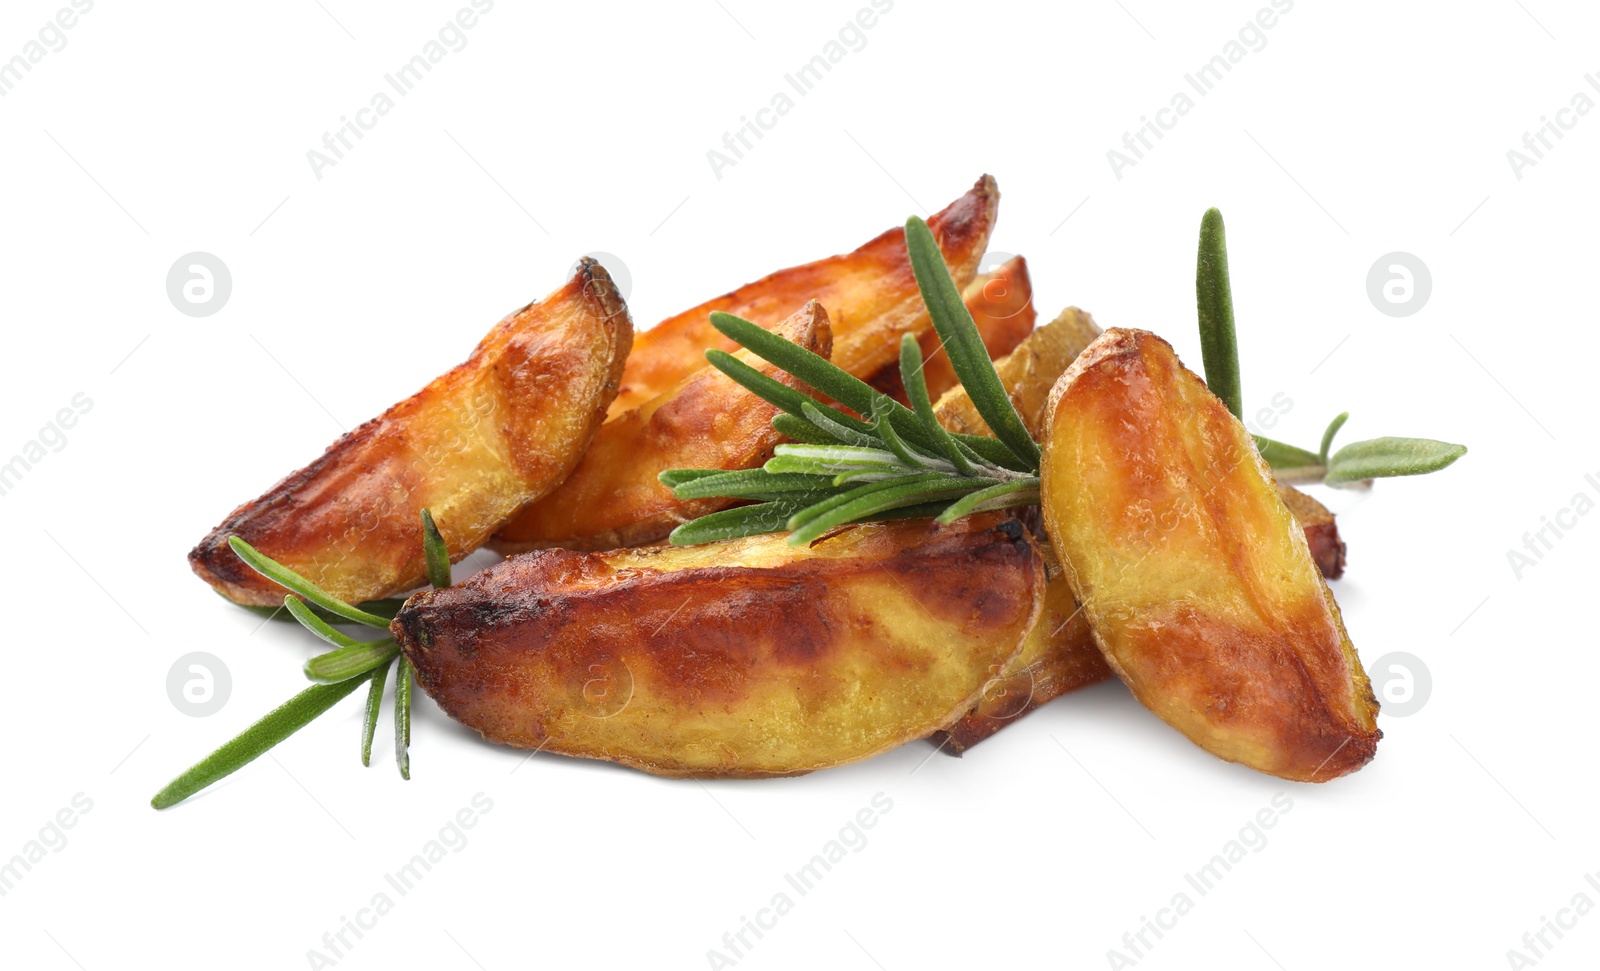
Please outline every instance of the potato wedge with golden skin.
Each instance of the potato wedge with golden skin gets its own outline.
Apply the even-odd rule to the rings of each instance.
[[[585,258],[569,281],[546,298],[509,315],[482,340],[468,359],[409,398],[339,439],[317,461],[279,482],[258,499],[238,507],[188,555],[193,570],[226,597],[248,605],[281,605],[286,591],[250,569],[230,549],[227,538],[236,535],[339,598],[353,603],[406,591],[425,577],[419,510],[430,508],[455,560],[477,548],[525,504],[546,494],[570,474],[603,419],[632,342],[632,324],[623,301],[603,267]]]
[[[906,253],[903,226],[885,232],[854,251],[776,272],[665,320],[641,332],[624,371],[622,387],[610,408],[611,416],[639,407],[705,364],[704,351],[710,348],[737,349],[708,322],[711,311],[724,311],[770,328],[813,298],[829,309],[834,333],[833,363],[864,381],[897,359],[901,334],[932,332]],[[971,282],[985,249],[997,214],[999,192],[992,177],[984,175],[971,190],[928,220],[958,288]]]
[[[664,470],[690,468],[748,469],[763,464],[783,437],[772,428],[771,418],[779,411],[713,367],[698,370],[643,406],[610,418],[601,426],[572,474],[556,489],[527,508],[497,534],[491,545],[503,554],[550,547],[584,550],[615,549],[663,540],[678,524],[733,505],[733,499],[678,500],[656,477]],[[791,341],[826,357],[832,352],[828,313],[814,300],[772,329]],[[794,388],[799,384],[790,376],[742,349],[735,357]]]
[[[956,756],[1042,705],[1069,692],[1110,678],[1113,674],[1092,637],[1089,625],[1047,545],[1042,551],[1049,571],[1039,618],[1026,637],[1020,652],[986,685],[979,702],[946,731],[934,735],[929,739]]]
[[[1100,336],[1058,382],[1047,404],[1042,471],[1042,511],[1048,532],[1105,658],[1143,704],[1212,754],[1293,781],[1323,781],[1354,771],[1372,758],[1381,734],[1374,723],[1378,706],[1336,605],[1310,554],[1304,531],[1284,504],[1247,431],[1159,337],[1144,331],[1113,329]]]
[[[1028,635],[1021,651],[987,687],[981,701],[946,732],[936,734],[929,739],[957,755],[1057,697],[1110,678],[1112,674],[1092,636],[1092,632],[1049,545],[1041,545],[1049,573],[1040,618]],[[1313,497],[1280,483],[1278,493],[1300,524],[1315,562],[1325,578],[1334,579],[1342,573],[1345,546],[1339,536],[1334,515]]]
[[[391,628],[417,672],[419,684],[449,715],[493,741],[568,755],[609,760],[664,776],[749,777],[793,775],[864,759],[948,726],[974,703],[988,678],[1014,656],[1037,615],[1044,577],[1036,545],[1014,521],[987,514],[946,526],[915,520],[848,527],[798,550],[778,535],[686,547],[658,547],[593,553],[546,549],[511,558],[455,587],[417,594],[406,603]]]
[[[963,302],[971,315],[991,359],[999,359],[1013,352],[1021,342],[1034,332],[1037,314],[1032,302],[1032,286],[1026,260],[1017,255],[990,273],[980,274],[962,291]],[[924,355],[923,378],[934,401],[960,383],[935,331],[930,329],[918,340]],[[868,383],[881,392],[908,405],[898,362],[894,362],[879,371]]]

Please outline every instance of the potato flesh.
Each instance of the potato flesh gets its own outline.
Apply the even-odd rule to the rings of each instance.
[[[709,324],[709,312],[724,311],[770,328],[813,298],[828,309],[834,329],[833,363],[864,381],[897,359],[902,333],[927,334],[932,330],[905,251],[903,227],[887,231],[852,252],[781,270],[681,313],[641,332],[624,370],[622,386],[609,411],[612,416],[639,407],[705,364],[704,353],[709,347],[732,351],[737,348]],[[993,179],[984,175],[970,191],[928,219],[958,288],[966,286],[974,277],[995,222],[999,193]]]
[[[496,535],[492,545],[503,554],[550,547],[586,550],[613,549],[663,540],[678,524],[732,505],[729,499],[679,500],[656,478],[662,470],[690,468],[747,469],[762,465],[782,438],[770,425],[777,410],[717,370],[708,366],[696,371],[645,405],[606,420],[570,477],[547,496],[528,507]],[[773,329],[789,340],[826,357],[832,351],[829,318],[822,306],[814,300]],[[734,356],[794,388],[796,380],[744,350]]]
[[[478,346],[467,361],[333,444],[319,459],[233,512],[188,555],[193,570],[225,596],[244,605],[281,605],[286,591],[248,568],[227,546],[233,534],[342,599],[355,603],[412,589],[425,577],[419,510],[430,508],[455,560],[477,548],[525,504],[546,494],[570,473],[602,421],[632,341],[632,323],[604,268],[585,259],[567,283],[545,299],[506,317]]]
[[[1378,739],[1375,699],[1332,597],[1312,558],[1304,532],[1285,506],[1248,433],[1160,339],[1147,332],[1113,329],[1098,338],[1058,382],[1047,405],[1041,503],[1046,527],[1106,660],[1146,706],[1211,753],[1287,779],[1323,782],[1357,769],[1373,757]]]
[[[798,550],[776,535],[685,548],[657,547],[596,554],[550,549],[512,558],[456,587],[416,595],[391,627],[418,672],[419,685],[453,717],[497,743],[623,763],[661,776],[787,776],[863,759],[948,726],[975,702],[986,682],[1015,655],[1038,613],[1044,575],[1034,543],[1015,523],[989,514],[940,528],[925,520],[852,526]]]

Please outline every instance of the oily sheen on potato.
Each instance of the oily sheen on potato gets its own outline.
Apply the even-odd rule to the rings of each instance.
[[[1047,530],[1105,659],[1141,702],[1208,752],[1285,779],[1323,782],[1358,769],[1375,755],[1377,701],[1299,524],[1283,502],[1247,431],[1161,339],[1146,331],[1111,329],[1098,338],[1058,382],[1048,401],[1044,429],[1041,506]]]
[[[770,425],[777,409],[709,365],[694,372],[640,407],[611,417],[600,428],[572,474],[551,493],[525,509],[493,539],[493,547],[505,553],[552,547],[590,550],[639,545],[664,539],[677,525],[733,504],[727,499],[678,500],[657,477],[663,470],[689,468],[746,469],[762,465],[782,438]],[[772,329],[791,341],[827,358],[832,342],[828,314],[814,300]],[[793,388],[797,381],[744,349],[733,356]]]
[[[720,310],[770,328],[812,299],[828,309],[834,329],[833,363],[863,381],[898,359],[899,342],[904,333],[927,334],[933,330],[909,263],[903,226],[884,232],[853,251],[781,270],[643,329],[623,373],[622,386],[609,411],[614,415],[640,406],[705,365],[704,351],[712,347],[734,352],[736,346],[709,323],[709,313]],[[999,194],[994,178],[984,175],[968,192],[928,219],[957,287],[966,287],[973,280],[997,218]]]
[[[593,553],[549,549],[516,556],[454,587],[416,594],[391,625],[424,690],[452,717],[498,743],[620,763],[662,776],[788,776],[864,759],[948,727],[977,701],[987,681],[1015,655],[1039,613],[1044,574],[1035,542],[1016,522],[988,513],[945,526],[914,520],[847,527],[801,549],[774,535],[688,547],[656,547]]]
[[[570,474],[604,418],[632,343],[632,324],[623,301],[603,267],[585,258],[563,287],[505,318],[481,341],[467,361],[335,442],[320,458],[233,511],[188,554],[192,569],[223,595],[243,605],[281,605],[286,591],[249,568],[229,549],[228,537],[235,535],[339,598],[353,603],[409,590],[422,581],[425,572],[419,511],[427,507],[439,523],[453,560],[472,552],[524,505],[546,494]]]

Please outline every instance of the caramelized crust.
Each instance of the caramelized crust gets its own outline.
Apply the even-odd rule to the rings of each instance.
[[[851,526],[798,550],[776,535],[689,547],[659,547],[596,553],[549,549],[514,557],[458,586],[412,596],[392,626],[424,689],[452,717],[499,743],[621,763],[663,776],[787,776],[863,759],[949,726],[976,701],[986,681],[1012,659],[1038,614],[1044,575],[1035,543],[1015,522],[986,514],[943,527],[924,520]]]
[[[711,347],[732,351],[736,347],[708,323],[711,311],[724,311],[770,328],[812,299],[830,310],[834,340],[833,363],[864,380],[897,359],[902,333],[928,334],[932,329],[906,255],[903,227],[886,232],[852,252],[781,270],[681,313],[641,332],[623,373],[622,387],[610,409],[611,416],[640,406],[705,365],[704,351]],[[999,193],[994,180],[986,174],[971,190],[928,220],[958,288],[971,282],[985,249],[997,214]]]
[[[234,534],[343,600],[357,602],[405,591],[421,582],[425,574],[419,513],[426,506],[434,516],[455,560],[473,551],[525,504],[546,494],[570,473],[604,417],[632,342],[632,326],[625,305],[602,266],[585,258],[567,283],[546,298],[508,316],[485,337],[469,358],[414,395],[336,441],[320,458],[229,514],[188,556],[193,570],[225,596],[241,604],[279,605],[287,591],[250,570],[227,546]]]
[[[1097,339],[1056,385],[1048,403],[1042,493],[1045,525],[1105,658],[1141,702],[1202,747],[1223,758],[1293,781],[1324,781],[1357,769],[1373,757],[1379,737],[1376,700],[1300,526],[1281,498],[1248,433],[1159,337],[1144,331],[1112,329]]]
[[[493,539],[493,548],[506,553],[556,546],[584,550],[611,549],[660,541],[681,523],[729,506],[733,499],[678,500],[656,477],[663,470],[689,468],[747,469],[762,465],[782,438],[770,425],[776,409],[709,365],[696,371],[642,406],[612,417],[602,425],[572,474],[550,494],[525,509]],[[828,314],[814,300],[773,329],[786,338],[825,357],[832,351]],[[794,388],[795,379],[742,349],[735,357]]]

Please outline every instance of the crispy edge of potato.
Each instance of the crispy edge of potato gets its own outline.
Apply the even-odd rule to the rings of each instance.
[[[1247,431],[1180,361],[1167,343],[1148,331],[1107,330],[1069,369],[1050,394],[1044,440],[1042,507],[1045,523],[1102,653],[1140,701],[1207,752],[1294,781],[1324,781],[1358,769],[1375,755],[1377,703],[1331,592],[1311,556],[1305,533],[1281,498]]]
[[[490,546],[504,554],[551,547],[594,551],[641,545],[663,539],[681,523],[733,505],[732,499],[679,500],[656,478],[662,470],[686,468],[750,469],[763,463],[783,438],[770,424],[778,410],[713,367],[694,372],[641,407],[609,418],[599,429],[572,474],[547,496],[529,505],[497,533]],[[827,358],[832,342],[828,313],[813,300],[772,329],[791,341]],[[743,349],[734,356],[791,387],[801,387],[795,379]]]
[[[735,350],[734,345],[711,326],[708,317],[713,310],[731,313],[770,328],[808,300],[816,299],[830,310],[834,331],[834,364],[865,380],[898,357],[900,335],[909,331],[921,335],[932,330],[905,251],[903,226],[884,232],[853,251],[781,270],[677,314],[641,332],[623,373],[622,386],[609,411],[612,416],[638,407],[702,366],[706,349]],[[984,174],[968,192],[928,219],[958,287],[964,287],[974,277],[997,216],[999,193],[993,177]]]
[[[280,606],[287,591],[256,573],[234,555],[227,541],[234,534],[341,599],[355,603],[413,589],[425,576],[419,509],[431,508],[455,561],[477,548],[523,505],[546,494],[569,474],[602,421],[618,384],[634,333],[626,305],[603,266],[584,257],[568,281],[545,298],[508,315],[477,345],[467,360],[332,444],[320,457],[229,514],[188,554],[192,570],[227,598],[246,605]]]
[[[977,699],[991,671],[1011,660],[1039,614],[1044,576],[1037,544],[1015,521],[990,513],[941,527],[922,519],[843,528],[806,548],[794,549],[779,535],[685,547],[655,547],[598,553],[546,550],[519,555],[454,587],[416,594],[400,612],[391,629],[416,668],[419,684],[449,715],[492,741],[573,756],[611,760],[658,775],[707,778],[793,775],[865,759],[949,726]]]
[[[1347,548],[1338,531],[1335,515],[1315,498],[1289,485],[1280,483],[1278,487],[1280,496],[1290,511],[1304,528],[1311,553],[1323,576],[1329,580],[1342,577],[1346,563]]]
[[[963,292],[963,302],[971,315],[991,359],[1000,359],[1010,354],[1034,331],[1037,315],[1032,299],[1032,285],[1026,259],[1016,255],[990,273],[979,274]],[[923,377],[933,401],[937,401],[960,382],[936,332],[930,329],[918,340],[924,356]],[[898,361],[881,368],[867,383],[903,404],[908,404]]]

